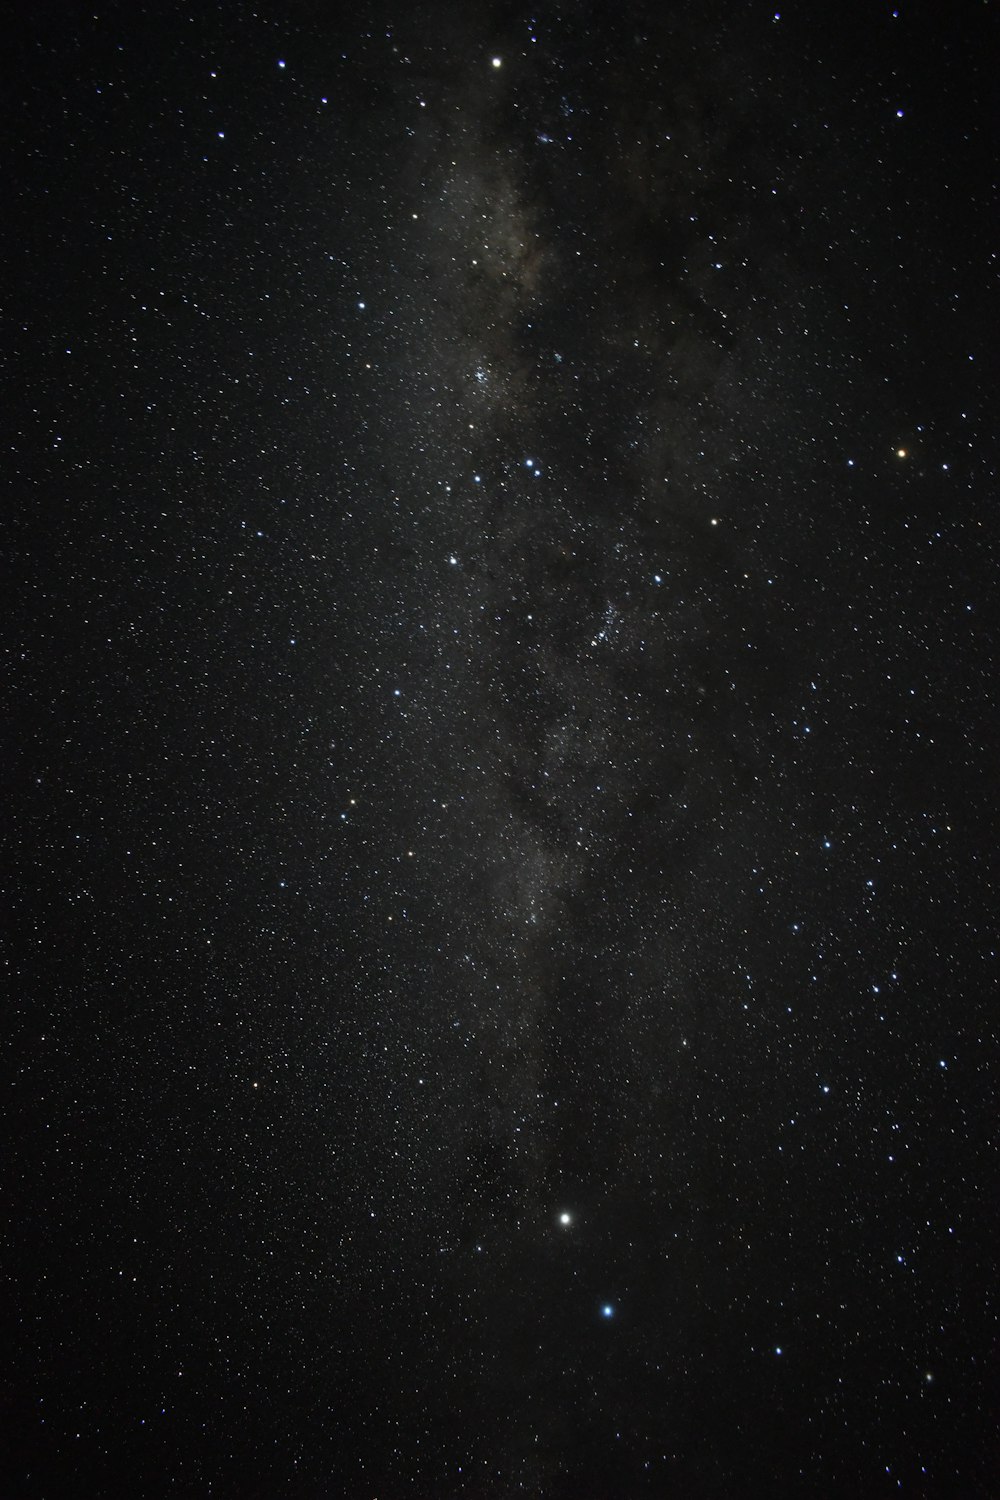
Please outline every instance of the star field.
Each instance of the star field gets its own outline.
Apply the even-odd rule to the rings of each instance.
[[[449,1497],[991,1496],[998,1486],[996,1251],[997,468],[995,21],[990,6],[796,5],[314,5],[49,9],[25,20],[7,58],[12,295],[8,324],[9,628],[9,1282],[2,1494]]]

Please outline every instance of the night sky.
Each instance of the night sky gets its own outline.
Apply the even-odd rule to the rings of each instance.
[[[323,3],[41,4],[5,35],[3,220],[12,275],[4,325],[9,630],[5,678],[9,993],[0,1496],[586,1500],[1000,1496],[998,1069],[998,336],[996,10],[980,0],[753,0]]]

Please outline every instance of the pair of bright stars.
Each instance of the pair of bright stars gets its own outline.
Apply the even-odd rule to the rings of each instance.
[[[600,1315],[602,1319],[609,1320],[613,1318],[615,1314],[615,1309],[614,1304],[607,1302],[600,1305]],[[558,1215],[558,1223],[563,1228],[569,1228],[573,1223],[573,1215],[569,1212],[563,1209]]]

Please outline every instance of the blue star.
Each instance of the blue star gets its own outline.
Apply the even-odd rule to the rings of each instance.
[[[608,1303],[602,1305],[601,1310],[601,1316],[606,1319],[611,1319],[614,1315],[614,1308],[612,1304]]]

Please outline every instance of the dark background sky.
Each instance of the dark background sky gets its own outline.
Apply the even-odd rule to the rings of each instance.
[[[3,91],[9,291],[4,340],[12,623],[8,637],[11,977],[6,1325],[1,1382],[4,1496],[493,1497],[1000,1496],[997,1316],[997,358],[996,15],[990,3],[502,4],[38,5],[8,25]]]

